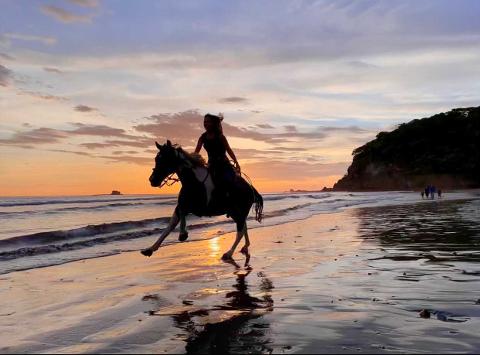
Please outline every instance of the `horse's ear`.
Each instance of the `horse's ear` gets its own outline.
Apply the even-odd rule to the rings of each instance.
[[[160,151],[161,149],[161,147],[158,142],[155,142],[156,146]]]
[[[172,145],[170,140],[167,140],[167,146],[169,147],[173,146]]]

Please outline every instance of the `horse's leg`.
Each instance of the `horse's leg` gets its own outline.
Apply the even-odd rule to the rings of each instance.
[[[235,250],[238,245],[244,234],[244,228],[246,221],[246,217],[242,218],[240,218],[236,221],[237,227],[237,232],[235,241],[230,250],[224,254],[223,254],[222,258],[223,260],[227,260],[232,259]]]
[[[180,227],[179,237],[178,240],[183,242],[187,240],[189,235],[186,227],[186,214],[179,209]]]
[[[161,235],[155,243],[149,248],[142,250],[141,253],[146,256],[150,256],[159,248],[163,241],[176,226],[178,224],[179,220],[178,211],[178,207],[177,207],[174,212],[169,223],[169,224],[162,233]]]
[[[240,252],[245,255],[249,255],[249,251],[248,249],[250,245],[250,244],[247,227],[247,223],[245,222],[244,226],[244,230],[245,244],[242,248]]]

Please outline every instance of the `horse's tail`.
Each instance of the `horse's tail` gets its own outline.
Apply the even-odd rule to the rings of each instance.
[[[262,197],[256,189],[251,185],[252,190],[254,194],[255,214],[255,220],[259,222],[261,222],[263,218],[263,199]]]

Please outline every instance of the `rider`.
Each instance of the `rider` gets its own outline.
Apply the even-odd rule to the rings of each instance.
[[[199,153],[203,145],[206,150],[208,155],[208,166],[212,176],[215,186],[221,194],[225,193],[228,195],[229,187],[233,184],[236,173],[241,174],[240,166],[233,151],[232,151],[226,138],[223,134],[222,124],[223,116],[219,115],[206,114],[204,117],[204,124],[205,132],[200,136],[194,153]],[[232,159],[235,165],[235,169],[230,163],[226,155],[227,152]]]

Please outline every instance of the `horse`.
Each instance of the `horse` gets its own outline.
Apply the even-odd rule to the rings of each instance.
[[[255,204],[255,220],[261,222],[263,214],[263,198],[253,186],[240,176],[236,175],[231,188],[227,197],[215,193],[215,187],[209,170],[201,156],[188,153],[168,140],[166,144],[162,145],[155,143],[159,151],[155,158],[155,166],[149,180],[152,187],[161,187],[165,184],[164,180],[173,174],[177,175],[182,186],[179,193],[176,207],[167,227],[162,233],[156,242],[150,247],[141,251],[143,255],[150,257],[161,245],[163,241],[177,225],[180,221],[180,229],[179,240],[184,241],[189,237],[186,228],[186,216],[191,213],[199,217],[227,215],[236,223],[236,238],[230,250],[223,254],[222,260],[233,261],[233,253],[244,235],[245,243],[241,251],[247,258],[247,264],[250,257],[249,250],[250,243],[247,228],[247,218],[251,208]]]

